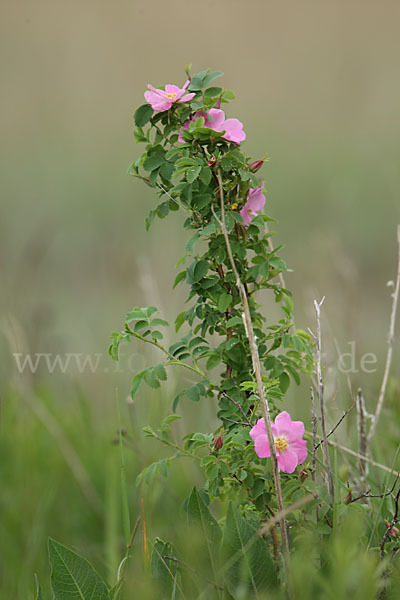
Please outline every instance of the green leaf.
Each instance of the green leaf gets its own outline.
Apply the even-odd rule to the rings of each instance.
[[[186,311],[183,311],[176,317],[175,322],[175,331],[177,332],[183,324],[185,321],[186,315]]]
[[[185,279],[186,275],[186,271],[181,271],[176,277],[173,285],[173,289],[182,281]]]
[[[195,527],[198,527],[202,535],[202,539],[203,553],[199,547],[200,555],[208,555],[207,570],[211,567],[213,575],[213,580],[217,583],[217,574],[220,542],[222,537],[220,527],[194,486],[189,499],[187,506],[189,526],[191,530]]]
[[[209,86],[213,80],[214,81],[217,78],[223,75],[223,72],[217,71],[213,71],[206,75],[206,76],[203,80],[202,86],[205,87]]]
[[[246,520],[242,517],[237,508],[230,503],[228,510],[223,534],[222,549],[222,554],[224,561],[225,582],[230,593],[236,598],[237,588],[251,592],[258,598],[259,594],[274,587],[277,582],[274,564],[266,543],[258,534],[256,529]]]
[[[192,401],[198,402],[200,399],[200,391],[197,385],[194,385],[186,390],[186,394],[188,398]]]
[[[204,70],[203,72],[194,75],[191,79],[190,86],[189,84],[188,91],[200,91],[204,86],[203,82],[205,74]]]
[[[149,157],[144,161],[143,166],[145,170],[149,171],[153,171],[162,165],[165,161],[165,159],[163,155],[159,154],[156,154]]]
[[[110,600],[108,589],[104,581],[94,568],[87,560],[61,544],[50,538],[48,544],[50,562],[52,571],[51,574],[51,583],[55,598],[55,600]]]
[[[201,170],[201,166],[193,166],[195,167],[190,167],[187,171],[186,178],[189,183],[193,183],[195,179],[199,176]]]
[[[217,366],[221,361],[221,357],[220,354],[216,353],[213,353],[208,359],[206,365],[207,370],[210,370]]]
[[[152,578],[160,583],[160,590],[162,590],[162,598],[174,598],[171,595],[176,586],[176,580],[178,572],[178,563],[173,560],[168,560],[168,557],[175,557],[175,552],[173,547],[169,542],[165,542],[158,537],[153,545],[153,547],[150,564],[150,569]]]
[[[206,89],[204,93],[205,97],[215,97],[221,94],[222,90],[222,88],[220,87],[211,87],[207,89]]]
[[[285,372],[283,372],[279,377],[279,387],[282,393],[285,394],[288,388],[290,383],[290,379],[287,373]]]
[[[225,312],[232,301],[232,296],[227,293],[223,293],[219,296],[218,301],[218,310],[221,312]]]
[[[192,254],[194,250],[195,245],[199,239],[200,237],[200,233],[198,232],[196,232],[188,241],[186,245],[186,250],[188,254]]]
[[[235,327],[239,325],[243,325],[243,320],[241,317],[235,316],[228,320],[226,324],[227,327]]]
[[[153,112],[151,105],[146,103],[139,107],[136,111],[134,115],[134,119],[135,123],[138,127],[142,127],[148,123],[152,116]]]
[[[168,322],[164,320],[159,318],[156,318],[151,321],[151,326],[154,327],[164,326],[168,326],[169,324]]]
[[[199,178],[205,185],[208,185],[210,183],[212,175],[211,169],[209,167],[203,166],[205,167],[202,167]]]
[[[143,309],[136,307],[133,310],[128,313],[125,320],[128,323],[132,321],[137,321],[145,319],[147,319],[147,314],[144,309]]]
[[[145,369],[133,377],[131,388],[131,397],[133,400],[142,382],[144,376],[147,370],[148,369]]]
[[[209,263],[205,260],[199,260],[195,266],[193,274],[193,281],[196,282],[200,281],[204,276],[207,272],[209,268]]]

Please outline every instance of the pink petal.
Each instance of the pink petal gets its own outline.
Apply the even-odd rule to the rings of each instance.
[[[183,130],[187,130],[189,127],[190,121],[187,121],[181,128],[179,134],[178,141],[182,143],[186,143],[186,139],[185,141],[182,136],[182,132]]]
[[[298,463],[299,464],[303,463],[306,460],[307,456],[307,444],[306,440],[301,439],[294,442],[289,443],[289,447],[288,449],[292,452],[296,453],[297,457]]]
[[[168,84],[165,87],[165,92],[168,93],[174,93],[178,95],[182,90],[177,86],[176,85]]]
[[[266,200],[265,195],[261,192],[264,184],[260,187],[255,189],[250,189],[248,202],[250,207],[254,210],[257,211],[261,211],[264,207]]]
[[[188,79],[185,83],[182,88],[182,90],[186,90],[190,83],[190,79]]]
[[[277,452],[277,460],[279,469],[284,472],[289,473],[293,473],[298,463],[297,457],[296,453],[291,451],[288,449],[278,454]]]
[[[277,416],[275,420],[275,424],[278,434],[286,437],[289,442],[293,442],[301,439],[304,434],[304,423],[300,421],[292,421],[290,415],[285,410]]]
[[[257,422],[255,426],[253,426],[249,433],[253,440],[255,440],[257,436],[261,435],[265,435],[266,433],[265,423],[263,418],[260,418]]]
[[[223,125],[223,128],[226,132],[223,137],[228,140],[236,143],[240,143],[246,139],[246,135],[243,129],[243,124],[239,120],[234,118],[226,119]]]
[[[255,440],[255,451],[257,455],[261,458],[265,458],[270,457],[270,450],[268,442],[268,438],[266,434],[262,435],[258,435]]]
[[[190,93],[183,95],[179,100],[179,102],[187,102],[191,100],[195,95],[195,93]]]
[[[240,214],[242,218],[243,222],[243,225],[247,225],[251,223],[252,218],[251,214],[248,210],[248,207],[247,202],[244,207],[241,209]]]
[[[222,131],[225,129],[224,124],[225,120],[225,116],[224,112],[220,109],[213,108],[208,111],[208,123],[205,125],[209,128],[215,131]]]
[[[161,98],[155,93],[151,91],[147,91],[143,94],[146,100],[152,107],[155,111],[162,112],[168,110],[172,104],[169,100]]]

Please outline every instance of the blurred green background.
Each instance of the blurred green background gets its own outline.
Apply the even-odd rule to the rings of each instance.
[[[48,534],[88,555],[103,571],[114,577],[123,545],[119,488],[116,395],[122,406],[122,424],[128,430],[127,471],[132,520],[140,512],[140,495],[144,496],[150,536],[172,537],[175,525],[164,516],[176,513],[198,475],[187,462],[173,467],[170,480],[139,490],[135,488],[136,473],[166,451],[142,438],[141,426],[149,422],[155,425],[170,411],[170,400],[179,381],[172,379],[160,394],[144,389],[135,405],[126,404],[131,375],[154,357],[133,343],[118,368],[106,355],[109,333],[121,327],[125,313],[134,305],[155,304],[170,322],[181,309],[186,290],[171,291],[176,260],[184,253],[183,215],[174,213],[145,233],[144,219],[155,200],[150,189],[125,175],[128,166],[142,150],[134,145],[132,115],[142,100],[146,84],[184,83],[184,64],[193,63],[193,73],[208,67],[224,71],[223,86],[234,90],[238,99],[229,106],[229,115],[242,119],[247,136],[245,151],[255,159],[267,153],[271,159],[263,171],[268,192],[266,211],[278,220],[276,242],[286,244],[283,254],[293,271],[286,279],[295,299],[297,325],[305,329],[314,323],[312,300],[325,295],[324,326],[331,423],[335,422],[351,396],[346,378],[336,376],[336,341],[343,352],[354,339],[357,364],[364,353],[377,353],[377,372],[350,374],[352,390],[362,383],[369,406],[373,408],[382,373],[390,306],[390,290],[385,284],[396,275],[396,225],[400,220],[400,118],[400,81],[398,74],[400,4],[394,0],[310,1],[248,0],[141,2],[50,1],[2,0],[0,27],[2,87],[1,97],[0,338],[0,542],[3,598],[25,598],[32,592],[34,571],[45,581],[47,574],[46,541]],[[17,373],[15,353],[103,354],[95,372],[72,367],[49,373],[43,362],[35,375]],[[214,426],[214,406],[182,406],[188,425],[176,424],[177,436],[191,428],[210,432]],[[290,392],[297,418],[310,418],[306,388]],[[397,413],[385,423],[389,438],[398,438],[399,417]],[[398,404],[399,393],[393,383],[389,403]],[[400,357],[397,344],[392,365],[395,372]]]

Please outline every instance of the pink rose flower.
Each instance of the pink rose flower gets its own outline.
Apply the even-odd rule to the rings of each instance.
[[[195,93],[184,94],[191,81],[187,80],[182,89],[175,85],[169,84],[166,85],[164,90],[154,88],[152,85],[148,84],[149,91],[144,92],[144,96],[146,100],[156,112],[163,112],[169,110],[173,104],[190,101],[195,95]]]
[[[179,141],[183,143],[185,142],[181,135],[183,129],[188,129],[191,122],[195,121],[199,117],[204,117],[205,121],[204,127],[211,129],[218,132],[224,132],[222,137],[227,140],[239,144],[246,139],[246,135],[243,129],[243,124],[238,119],[234,118],[225,119],[225,113],[221,109],[213,108],[207,113],[200,111],[194,115],[191,121],[187,121],[180,130]]]
[[[258,212],[262,210],[264,207],[266,199],[262,191],[264,186],[264,182],[260,187],[254,189],[250,189],[248,200],[240,212],[243,220],[243,225],[249,225],[253,218],[254,217],[258,216]]]
[[[271,424],[275,444],[278,466],[280,470],[286,473],[293,473],[297,466],[305,461],[307,456],[307,441],[302,439],[305,430],[303,421],[292,421],[288,412],[284,411],[276,416],[275,423]],[[250,435],[254,441],[256,454],[261,458],[271,457],[270,450],[264,419],[260,418],[257,423],[250,431]]]

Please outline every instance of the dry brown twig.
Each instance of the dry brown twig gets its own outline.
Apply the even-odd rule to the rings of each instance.
[[[322,439],[323,461],[325,466],[326,472],[324,475],[331,498],[332,506],[334,506],[334,488],[332,471],[327,443],[326,425],[325,418],[324,384],[322,374],[322,345],[321,322],[321,307],[326,297],[323,297],[321,301],[314,300],[314,306],[316,314],[317,333],[316,335],[310,330],[309,330],[316,344],[317,356],[317,369],[318,395],[320,411],[320,416],[322,435]]]
[[[343,421],[345,418],[353,408],[354,404],[350,407],[351,408],[346,409],[343,414],[333,428],[326,434],[326,438],[329,438],[337,429]],[[321,440],[316,444],[315,449],[317,449],[322,445],[323,441],[324,440]]]
[[[312,479],[315,483],[316,479],[316,457],[317,441],[316,443],[317,435],[317,420],[315,402],[314,390],[312,385],[310,389],[311,394],[312,408],[312,433],[313,431],[312,440]]]
[[[251,317],[247,296],[244,286],[241,281],[233,256],[225,223],[225,216],[224,193],[221,175],[218,170],[217,177],[220,200],[221,216],[220,220],[212,207],[212,211],[215,218],[222,230],[229,258],[236,281],[244,312],[244,318],[246,334],[248,338],[256,382],[267,433],[269,446],[271,451],[271,457],[273,476],[279,514],[283,514],[283,501],[276,453],[269,412],[269,405],[264,390],[261,373],[261,367]],[[281,526],[282,544],[283,552],[285,563],[289,552],[289,544],[285,519],[283,515],[279,520]]]
[[[366,424],[367,413],[366,410],[364,397],[362,389],[358,387],[356,400],[359,446],[359,451],[361,455],[368,455],[368,444]],[[366,490],[366,479],[368,474],[369,468],[368,462],[364,460],[360,460],[359,466],[360,474],[360,495],[365,494]]]
[[[389,328],[387,343],[388,345],[384,373],[375,412],[373,416],[371,426],[367,438],[368,448],[370,444],[376,429],[383,406],[388,379],[392,360],[393,346],[396,319],[396,315],[400,288],[400,225],[397,225],[397,232],[398,254],[397,274],[395,286],[392,296],[392,307]]]

